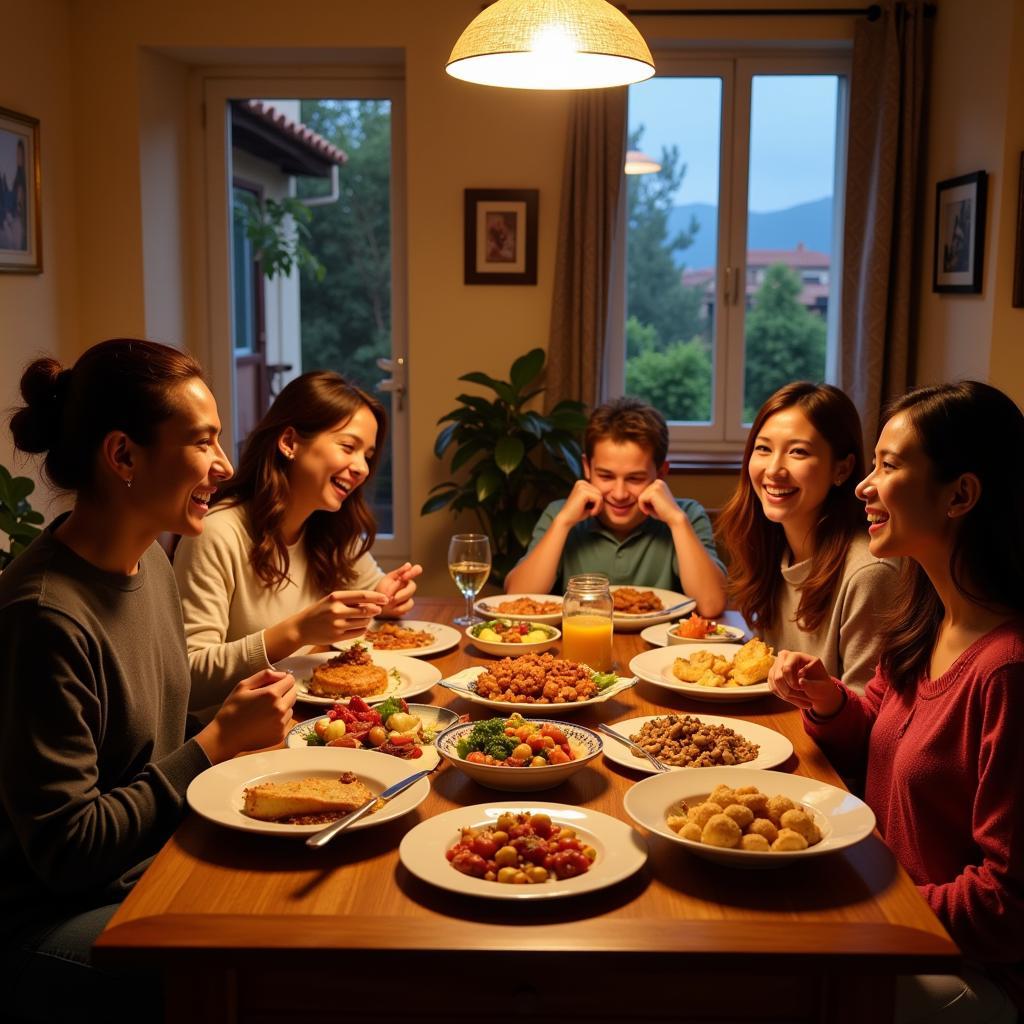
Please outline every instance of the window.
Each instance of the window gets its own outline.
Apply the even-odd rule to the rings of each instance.
[[[206,361],[221,404],[227,442],[239,447],[276,393],[297,374],[316,369],[334,369],[379,398],[388,411],[389,429],[377,473],[366,494],[379,524],[374,554],[386,564],[399,563],[409,557],[408,472],[408,413],[404,390],[406,363],[404,176],[404,93],[402,66],[397,61],[368,76],[357,70],[330,78],[264,69],[263,78],[210,74],[204,81],[206,128],[209,335]],[[287,265],[273,255],[301,236],[305,264]],[[253,274],[254,246],[246,234],[252,222],[269,241]],[[275,239],[267,233],[282,209],[287,212]],[[233,338],[230,348],[219,339]]]
[[[759,405],[778,387],[795,378],[832,379],[836,362],[841,242],[841,200],[843,189],[848,62],[843,57],[660,59],[657,77],[629,88],[629,144],[661,165],[659,172],[626,175],[618,295],[613,297],[605,385],[608,395],[631,393],[652,402],[669,419],[673,450],[735,451]]]

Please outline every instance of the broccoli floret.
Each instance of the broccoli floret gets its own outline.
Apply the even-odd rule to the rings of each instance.
[[[517,738],[504,735],[505,720],[501,718],[495,718],[476,723],[468,736],[457,742],[457,751],[460,757],[464,758],[471,752],[480,751],[493,757],[497,760],[503,760],[509,757],[519,742]]]

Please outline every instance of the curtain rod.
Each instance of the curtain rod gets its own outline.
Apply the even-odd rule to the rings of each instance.
[[[629,17],[657,17],[661,16],[696,17],[721,17],[740,16],[763,17],[798,16],[864,16],[870,21],[876,21],[882,14],[881,4],[872,4],[865,7],[833,8],[700,8],[678,9],[642,9],[626,7],[619,8]],[[936,4],[924,4],[925,17],[933,17],[936,12]]]

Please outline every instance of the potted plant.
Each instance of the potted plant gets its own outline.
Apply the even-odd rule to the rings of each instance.
[[[0,528],[9,538],[8,551],[0,550],[0,572],[41,532],[38,524],[45,522],[42,514],[32,509],[27,499],[35,487],[34,481],[26,477],[13,477],[6,467],[0,464]]]
[[[494,398],[460,393],[457,407],[437,421],[445,425],[435,441],[434,452],[439,459],[452,447],[451,473],[466,468],[466,477],[435,485],[421,510],[422,515],[448,507],[455,513],[472,509],[492,542],[492,579],[500,583],[526,550],[538,517],[548,502],[566,494],[581,474],[581,450],[579,436],[587,421],[583,403],[570,400],[561,401],[546,415],[523,407],[545,389],[535,385],[545,366],[545,351],[539,347],[514,360],[508,380],[497,380],[482,372],[466,373],[457,379],[489,388]]]

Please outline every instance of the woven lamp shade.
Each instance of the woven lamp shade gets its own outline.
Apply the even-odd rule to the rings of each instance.
[[[652,77],[655,69],[649,47],[631,22],[605,0],[497,0],[470,23],[454,46],[445,70],[453,77],[480,84],[527,89],[585,89],[627,85]]]

